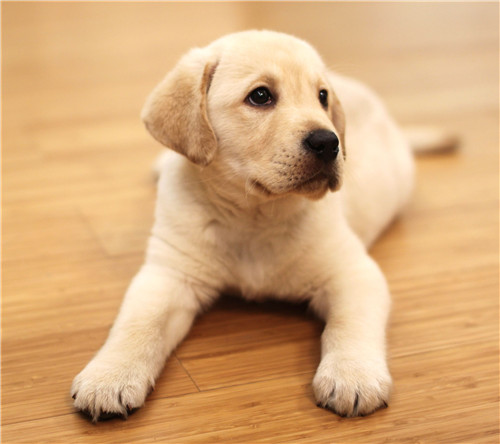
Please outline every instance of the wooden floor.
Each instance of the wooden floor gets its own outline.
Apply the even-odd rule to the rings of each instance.
[[[2,179],[3,185],[2,294],[2,442],[241,442],[498,443],[498,266],[498,117],[498,3],[371,3],[175,3],[2,3]],[[389,408],[365,418],[343,419],[315,406],[310,383],[319,360],[321,325],[304,308],[280,304],[252,305],[227,297],[201,318],[168,363],[145,407],[125,420],[116,419],[95,425],[74,411],[69,393],[72,378],[88,361],[106,337],[129,281],[141,264],[152,217],[155,192],[149,168],[160,148],[146,133],[138,117],[144,98],[180,55],[193,45],[203,45],[224,33],[254,27],[276,29],[296,34],[314,43],[330,66],[366,81],[383,96],[394,115],[403,123],[431,124],[451,130],[461,137],[460,152],[418,159],[418,183],[412,205],[371,251],[388,278],[394,298],[389,334],[390,366],[396,387]]]

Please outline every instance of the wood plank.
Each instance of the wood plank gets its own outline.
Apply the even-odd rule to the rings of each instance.
[[[30,341],[10,341],[3,346],[4,352],[10,358],[5,360],[6,369],[2,373],[2,428],[9,424],[23,423],[29,421],[57,416],[66,416],[73,411],[70,389],[73,378],[85,365],[93,355],[107,333],[101,329],[94,331],[87,329],[80,332],[75,331],[69,336],[61,334],[45,335]],[[154,401],[158,396],[157,391],[164,398],[199,392],[196,387],[177,359],[173,357],[168,362],[156,385],[155,390],[148,398],[148,402]],[[8,441],[8,436],[3,436],[4,440]]]
[[[480,348],[474,345],[451,347],[445,351],[437,351],[414,355],[413,359],[400,358],[394,364],[398,385],[389,408],[366,418],[343,419],[315,406],[310,385],[311,373],[274,380],[187,395],[173,398],[152,400],[141,410],[130,416],[126,422],[118,419],[93,425],[77,414],[59,416],[4,426],[4,441],[29,442],[34,439],[38,442],[150,442],[154,441],[171,442],[345,442],[402,442],[493,442],[497,431],[498,395],[495,389],[498,348],[496,342],[487,342]],[[464,399],[459,411],[450,402],[450,395],[459,392]],[[469,367],[474,367],[474,373],[466,372]]]

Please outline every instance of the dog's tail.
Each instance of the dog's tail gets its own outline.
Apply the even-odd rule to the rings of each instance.
[[[456,150],[459,144],[459,140],[458,136],[445,130],[429,127],[416,126],[414,127],[404,127],[403,131],[413,151],[417,154],[437,153],[446,152],[451,152]]]

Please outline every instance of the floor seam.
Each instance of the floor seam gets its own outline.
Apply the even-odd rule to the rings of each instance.
[[[202,391],[194,379],[189,372],[185,367],[181,360],[175,352],[174,353],[175,357],[180,365],[181,367],[188,376],[198,391],[199,392],[201,392]]]

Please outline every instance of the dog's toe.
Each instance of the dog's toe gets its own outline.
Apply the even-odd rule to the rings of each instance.
[[[143,368],[131,365],[120,365],[112,366],[107,364],[91,361],[87,367],[75,378],[71,391],[75,407],[95,422],[99,420],[121,417],[126,418],[131,413],[143,405],[146,397],[149,392],[154,381]]]
[[[384,363],[364,362],[336,359],[323,359],[313,380],[313,388],[319,406],[327,409],[343,417],[365,416],[382,407],[387,407],[391,386],[391,378]]]

